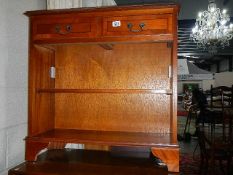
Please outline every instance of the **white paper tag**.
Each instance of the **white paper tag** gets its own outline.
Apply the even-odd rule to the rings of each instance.
[[[120,27],[121,25],[121,21],[113,21],[112,23],[112,27]]]
[[[56,68],[54,67],[50,67],[50,78],[55,79],[56,75]]]

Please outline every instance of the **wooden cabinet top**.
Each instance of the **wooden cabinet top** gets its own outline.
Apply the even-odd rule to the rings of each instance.
[[[179,9],[178,5],[172,4],[166,5],[154,5],[110,7],[94,8],[65,9],[57,10],[51,10],[31,11],[24,13],[31,18],[31,40],[35,43],[40,44],[40,43],[44,44],[63,43],[72,43],[95,42],[126,42],[130,41],[140,42],[144,41],[148,42],[163,41],[173,41],[176,36],[177,31],[176,26],[177,13]]]
[[[138,12],[139,14],[145,12],[149,14],[154,13],[160,14],[171,13],[177,13],[179,10],[179,5],[177,4],[171,3],[169,4],[164,4],[144,5],[124,6],[99,7],[101,8],[78,8],[66,9],[46,10],[29,11],[25,12],[25,15],[29,16],[48,15],[54,15],[75,14],[79,13],[79,14],[83,13],[87,13],[91,14],[95,13],[97,15],[101,15],[106,14],[113,15],[113,11],[115,14],[118,10],[118,14],[124,15],[130,11],[134,13],[136,15]]]

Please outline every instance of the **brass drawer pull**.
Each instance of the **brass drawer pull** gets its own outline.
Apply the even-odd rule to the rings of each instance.
[[[63,35],[68,34],[72,32],[72,26],[71,25],[67,25],[65,31],[66,32],[61,31],[61,26],[60,25],[56,25],[55,28],[56,33],[61,34]]]
[[[127,26],[131,33],[132,32],[142,32],[144,27],[145,27],[145,24],[144,23],[140,23],[139,25],[140,29],[138,30],[134,30],[133,28],[133,24],[132,23],[128,23]]]

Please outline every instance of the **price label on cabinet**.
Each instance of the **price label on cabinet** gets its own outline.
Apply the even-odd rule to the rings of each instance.
[[[112,23],[112,27],[120,27],[121,25],[121,21],[113,21]]]

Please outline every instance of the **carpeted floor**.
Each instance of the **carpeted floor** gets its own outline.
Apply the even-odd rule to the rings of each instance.
[[[205,172],[203,169],[201,173],[200,171],[200,159],[199,155],[196,155],[193,159],[193,155],[189,153],[181,153],[180,158],[180,175],[196,175],[205,174],[204,172]],[[206,171],[206,173],[206,175],[224,175],[224,173],[227,175],[226,170],[226,162],[223,162],[224,172],[223,172],[220,168],[219,162],[216,161],[214,168],[209,168],[207,173]],[[231,171],[229,175],[233,175],[233,167],[231,167]]]
[[[181,139],[181,141],[179,141],[180,151],[180,175],[200,175],[200,154],[199,147],[197,144],[197,139],[191,137],[191,141],[190,139],[189,141]],[[184,129],[187,117],[185,116],[178,116],[178,133],[182,138],[184,131]],[[210,172],[213,168],[209,168],[209,172],[208,171],[207,174],[208,175],[212,174],[213,175],[224,175],[224,174],[220,169],[219,162],[215,162],[216,166],[214,167],[214,174]],[[192,120],[189,131],[190,134],[193,134],[195,130],[195,120]],[[231,172],[229,175],[233,175],[233,166]],[[202,171],[202,175],[204,172],[205,171]],[[226,162],[222,162],[225,163],[226,165]]]
[[[184,153],[182,154],[181,152],[180,159],[180,175],[198,175],[200,174],[199,167],[199,158],[197,158],[193,159],[193,155],[189,153]]]

